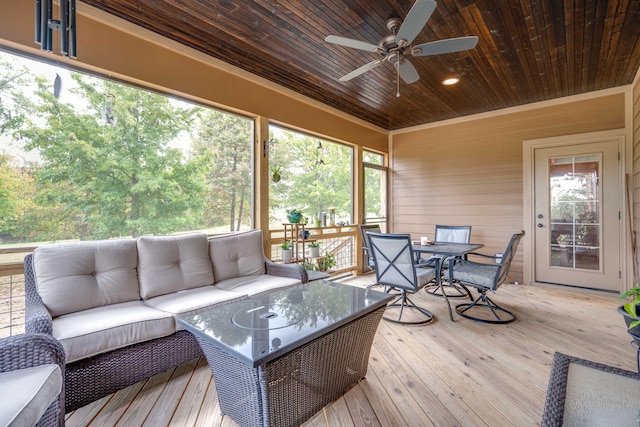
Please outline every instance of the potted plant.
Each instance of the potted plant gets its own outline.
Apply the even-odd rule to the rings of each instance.
[[[282,258],[283,262],[287,262],[291,261],[292,257],[292,255],[293,241],[284,241],[280,246],[282,250]]]
[[[310,255],[312,258],[316,258],[320,256],[319,247],[321,243],[320,241],[313,241],[309,243],[310,251]]]
[[[325,251],[325,253],[323,257],[319,257],[317,261],[319,271],[323,271],[324,272],[328,271],[337,264],[335,259],[335,255],[331,254],[327,251]]]
[[[318,269],[317,265],[310,262],[304,262],[299,265],[302,265],[306,270],[311,271],[317,271]]]
[[[277,165],[274,165],[271,169],[271,177],[273,182],[278,183],[281,179],[281,167]]]
[[[619,299],[630,298],[630,297],[634,299],[617,308],[618,312],[622,314],[625,320],[629,332],[633,337],[636,342],[640,345],[640,287],[634,287],[621,295]]]
[[[288,220],[290,224],[295,224],[299,223],[302,219],[303,215],[301,211],[297,209],[290,209],[286,211]]]

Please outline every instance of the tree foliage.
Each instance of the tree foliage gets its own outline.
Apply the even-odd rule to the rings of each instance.
[[[251,119],[210,109],[172,101],[168,97],[113,82],[71,72],[73,82],[64,82],[71,95],[58,98],[53,94],[53,79],[35,75],[27,69],[14,66],[6,53],[0,55],[0,142],[37,154],[29,163],[22,157],[19,162],[4,150],[0,154],[0,242],[35,242],[68,239],[98,239],[146,234],[164,234],[195,229],[236,231],[251,226],[253,124]],[[278,226],[286,220],[285,209],[298,208],[312,220],[322,212],[335,206],[338,220],[351,221],[352,150],[348,147],[295,132],[274,128],[276,142],[270,152],[270,165],[281,166],[282,180],[270,185],[272,225]]]
[[[77,95],[88,102],[86,111],[78,112],[73,106],[59,102],[53,95],[45,81],[39,80],[31,117],[38,117],[45,125],[38,126],[34,119],[22,134],[28,140],[27,149],[38,149],[44,162],[35,173],[39,205],[50,207],[50,217],[54,223],[74,224],[71,229],[59,229],[52,233],[56,239],[66,238],[97,239],[124,235],[163,234],[195,226],[201,214],[204,186],[197,167],[184,159],[180,150],[168,148],[168,143],[190,124],[193,110],[171,106],[168,98],[126,86],[77,74],[72,75],[78,86]]]
[[[352,199],[352,149],[343,145],[330,142],[306,135],[278,128],[277,135],[272,134],[271,139],[277,141],[270,151],[270,166],[278,165],[283,169],[282,178],[279,183],[270,182],[270,199],[271,223],[275,225],[280,224],[285,220],[284,210],[294,208],[300,209],[311,221],[322,212],[328,212],[329,207],[336,207],[336,220],[351,221]]]
[[[230,231],[239,231],[242,225],[249,226],[251,218],[251,190],[252,176],[251,172],[252,124],[250,120],[240,116],[229,114],[214,110],[204,110],[194,139],[193,152],[199,163],[206,172],[207,180],[207,191],[203,221],[212,226],[228,225]]]

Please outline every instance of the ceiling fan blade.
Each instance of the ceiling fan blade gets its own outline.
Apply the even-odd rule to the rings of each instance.
[[[370,43],[348,38],[330,35],[325,38],[325,41],[334,44],[336,44],[352,48],[373,52],[382,52],[382,49],[378,46]]]
[[[463,51],[475,48],[478,42],[478,36],[470,36],[468,37],[464,37],[442,40],[421,44],[416,46],[411,49],[411,54],[414,56],[426,56]]]
[[[436,7],[436,2],[432,0],[416,0],[400,27],[396,36],[396,43],[402,47],[410,45],[423,28],[426,23],[432,14]]]
[[[379,59],[366,64],[351,72],[344,76],[339,79],[341,81],[347,81],[352,79],[368,71],[373,69],[384,62],[384,59]]]
[[[405,83],[410,84],[418,80],[419,80],[419,75],[413,64],[406,59],[402,59],[399,63],[396,63],[400,76]]]

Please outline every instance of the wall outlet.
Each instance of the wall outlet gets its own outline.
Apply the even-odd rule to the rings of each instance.
[[[497,253],[493,256],[495,257],[495,262],[496,264],[500,264],[502,262],[503,254],[504,253]]]

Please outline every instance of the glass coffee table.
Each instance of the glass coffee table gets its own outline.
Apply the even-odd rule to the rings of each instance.
[[[229,416],[241,426],[278,426],[299,425],[329,403],[338,398],[366,375],[371,346],[379,323],[387,303],[393,297],[384,293],[318,279],[308,283],[261,293],[248,298],[217,306],[202,313],[177,320],[179,324],[196,337],[212,370],[222,414]]]

